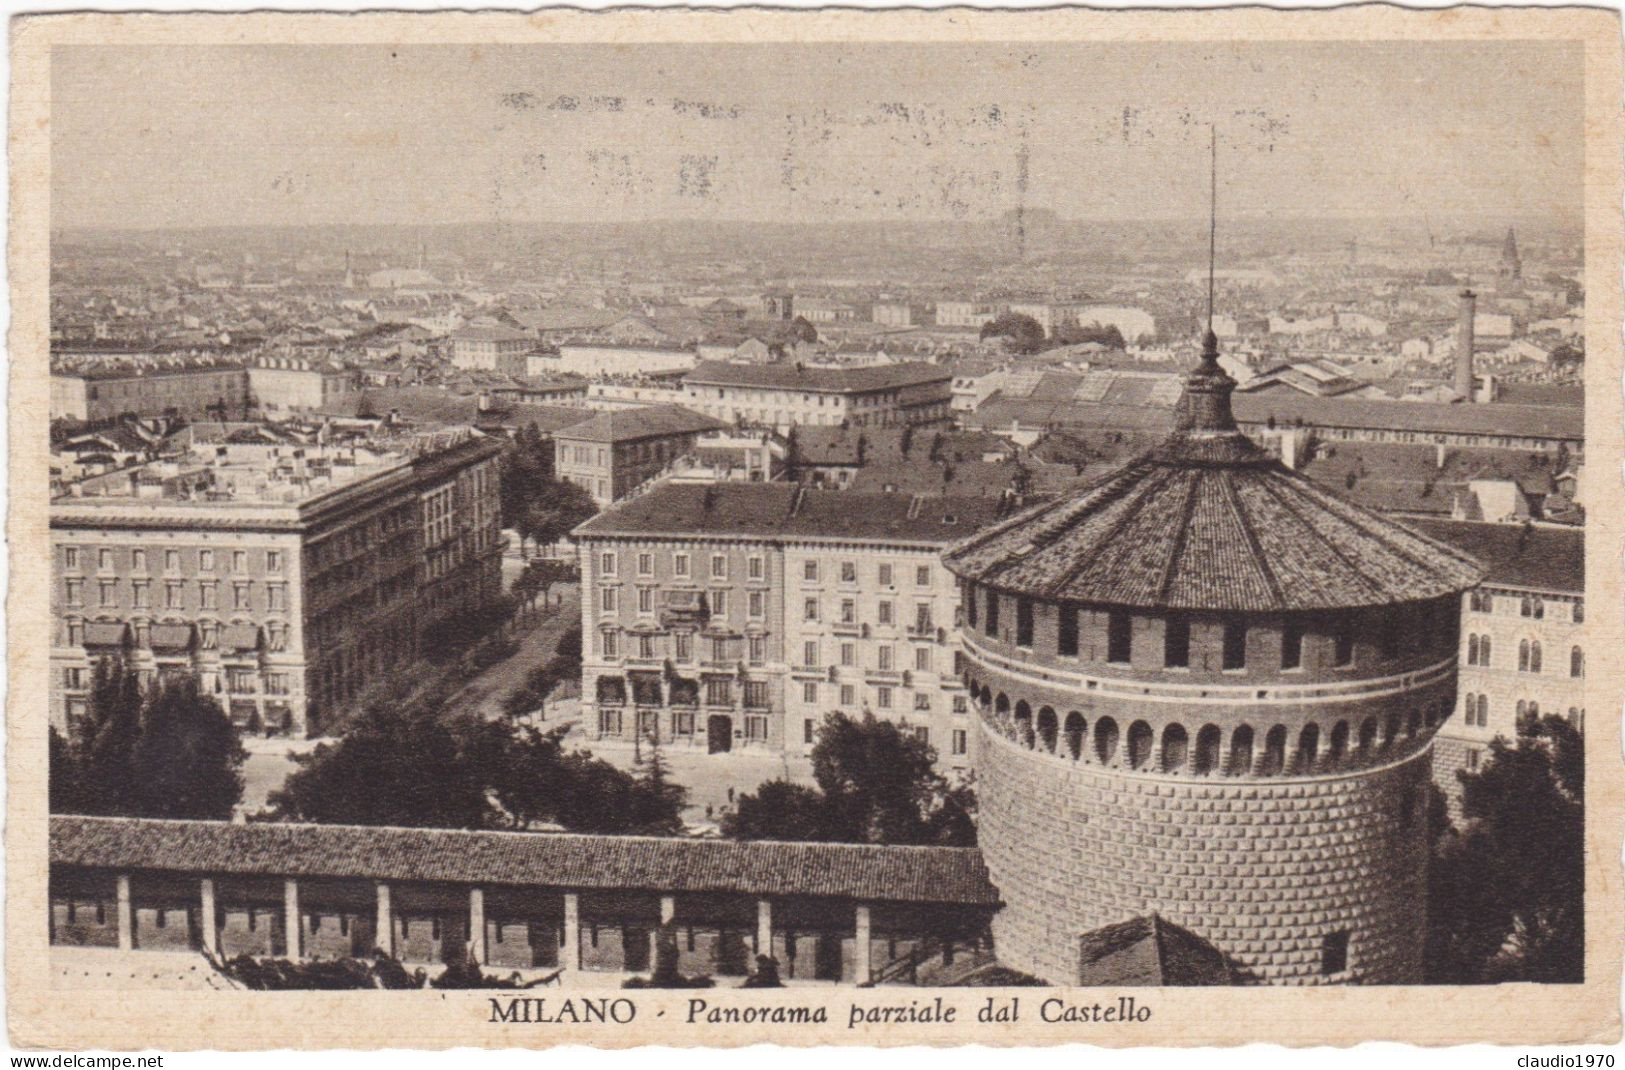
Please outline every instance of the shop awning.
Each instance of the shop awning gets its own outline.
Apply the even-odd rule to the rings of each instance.
[[[158,623],[151,626],[150,644],[154,652],[186,652],[191,648],[193,632],[192,626],[188,624],[170,623]]]
[[[127,627],[123,622],[88,622],[85,627],[84,646],[89,647],[109,647],[122,646],[126,643]]]
[[[223,628],[221,634],[221,645],[223,649],[244,651],[258,649],[260,641],[260,628],[251,624],[230,624]]]

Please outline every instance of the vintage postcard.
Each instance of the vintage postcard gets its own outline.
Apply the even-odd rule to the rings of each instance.
[[[12,21],[7,1020],[18,1047],[193,1049],[681,1045],[1599,1043],[1621,1036],[1621,46],[1613,11],[1370,7],[1316,11],[632,11],[481,15],[49,15]]]

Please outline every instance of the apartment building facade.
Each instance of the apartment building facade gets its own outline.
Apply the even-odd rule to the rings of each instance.
[[[61,729],[85,713],[97,661],[118,655],[146,681],[193,673],[240,727],[299,736],[316,734],[373,683],[417,657],[426,626],[454,610],[483,604],[500,593],[496,442],[464,431],[412,437],[337,465],[345,451],[266,446],[248,463],[237,446],[231,473],[222,465],[199,465],[185,481],[169,481],[164,495],[114,494],[58,498],[49,510],[53,560],[50,719]]]
[[[707,361],[684,377],[685,406],[727,422],[770,426],[782,432],[795,425],[873,427],[945,425],[951,418],[951,368],[919,362],[845,367],[811,367],[800,364],[742,364]]]
[[[936,560],[943,547],[994,519],[996,500],[853,494],[762,483],[683,484],[672,482],[614,507],[576,529],[583,577],[582,717],[599,738],[649,739],[717,754],[744,749],[809,753],[822,717],[833,710],[893,720],[932,744],[946,766],[968,767],[970,712],[957,669],[957,589]]]
[[[50,418],[100,422],[131,413],[144,417],[158,417],[172,412],[185,418],[242,419],[250,405],[249,371],[237,365],[205,363],[193,367],[138,363],[93,369],[53,371],[51,375]]]
[[[1484,583],[1462,596],[1457,710],[1438,731],[1433,762],[1434,778],[1445,793],[1453,813],[1459,815],[1460,789],[1457,771],[1476,771],[1488,760],[1490,743],[1497,737],[1515,741],[1519,719],[1557,714],[1583,729],[1585,716],[1586,610],[1584,580],[1584,532],[1575,529],[1448,521],[1410,521],[1422,531],[1471,553],[1490,568]]]
[[[557,478],[580,484],[602,508],[629,495],[664,470],[674,460],[692,451],[700,435],[723,427],[719,421],[675,404],[605,411],[554,433]]]

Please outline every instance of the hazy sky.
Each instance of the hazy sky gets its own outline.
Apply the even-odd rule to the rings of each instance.
[[[1514,42],[1360,44],[768,45],[62,48],[53,53],[53,224],[60,227],[702,218],[797,220],[988,218],[1021,204],[1080,218],[1146,218],[1206,213],[1208,122],[1220,126],[1220,197],[1227,214],[1545,213],[1582,203],[1581,54],[1574,43]]]

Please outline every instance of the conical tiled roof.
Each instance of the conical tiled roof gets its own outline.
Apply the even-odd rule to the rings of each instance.
[[[948,550],[943,560],[958,576],[1002,590],[1039,599],[1152,608],[1251,612],[1321,610],[1414,601],[1466,590],[1481,581],[1484,569],[1467,555],[1331,493],[1281,465],[1237,429],[1229,404],[1235,382],[1218,366],[1216,340],[1209,331],[1200,365],[1187,377],[1174,432],[1157,447],[1070,498],[1021,512]]]

